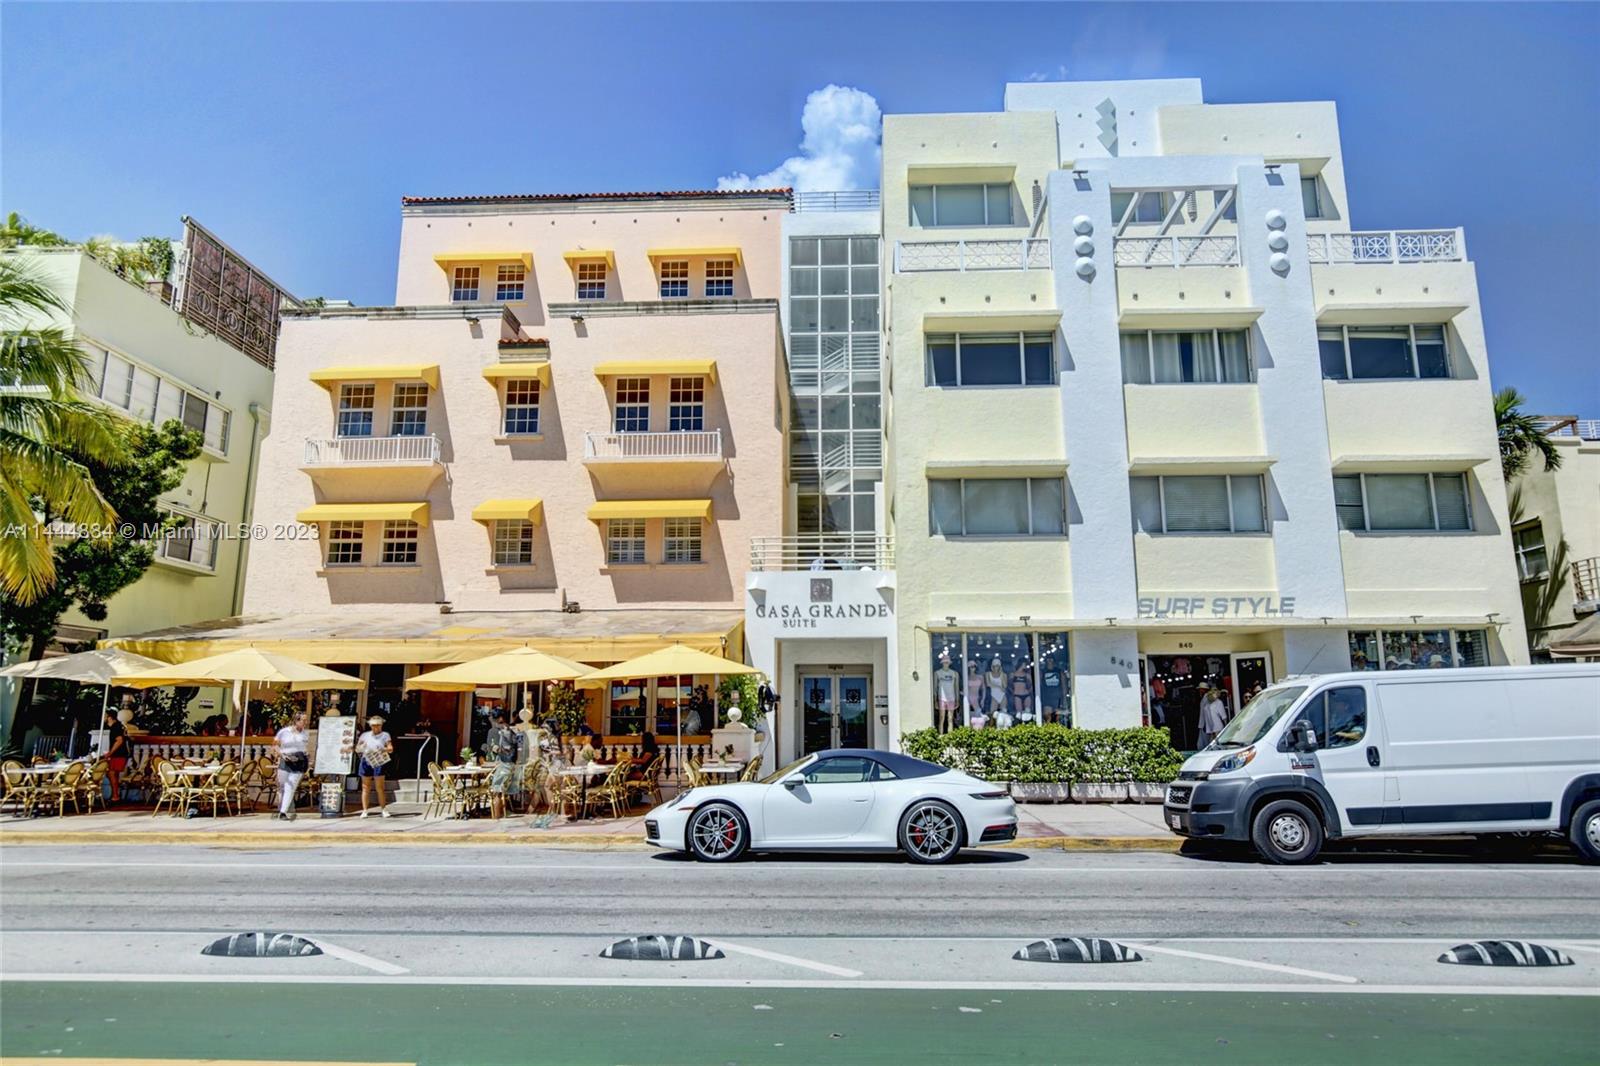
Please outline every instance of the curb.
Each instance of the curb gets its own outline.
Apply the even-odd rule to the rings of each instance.
[[[483,836],[440,833],[378,834],[298,832],[247,832],[212,834],[160,831],[133,831],[111,832],[74,831],[0,832],[0,846],[55,845],[197,845],[213,847],[285,848],[342,845],[375,846],[546,846],[607,848],[623,846],[648,847],[640,834],[579,834],[552,832],[541,835]],[[1184,842],[1180,838],[1043,836],[1026,838],[990,847],[1000,850],[1129,851],[1177,852]]]

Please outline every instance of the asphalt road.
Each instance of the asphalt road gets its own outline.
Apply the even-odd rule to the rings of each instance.
[[[1411,1061],[1581,1062],[1600,1041],[1600,872],[1557,855],[1493,864],[1440,853],[1356,853],[1303,869],[1141,852],[988,851],[941,869],[891,859],[779,858],[712,868],[643,849],[565,850],[523,846],[252,851],[184,847],[0,848],[0,1050],[7,1055],[176,1055],[401,1062],[694,1062],[933,1061],[1342,1061],[1379,1054]],[[1542,969],[1439,965],[1440,951],[1485,937],[1531,940],[1561,947],[1576,965]],[[1066,966],[1012,959],[1030,940],[1071,935],[1111,937],[1141,952],[1140,963]],[[207,942],[254,929],[302,933],[324,951],[315,957],[247,959],[200,955]],[[667,962],[613,961],[598,954],[617,939],[656,932],[704,938],[722,958]]]

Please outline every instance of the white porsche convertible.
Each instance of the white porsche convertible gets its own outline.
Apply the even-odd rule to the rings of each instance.
[[[1016,807],[1004,788],[951,769],[900,754],[874,750],[837,749],[806,756],[762,780],[692,788],[650,811],[645,818],[646,841],[662,848],[689,852],[702,862],[734,862],[749,851],[902,851],[916,863],[944,863],[965,847],[1013,840],[1017,831]]]

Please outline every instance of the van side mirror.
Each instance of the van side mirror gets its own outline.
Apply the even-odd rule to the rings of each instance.
[[[1318,739],[1310,722],[1302,719],[1294,722],[1289,731],[1288,738],[1293,750],[1304,753],[1316,751],[1318,747]]]

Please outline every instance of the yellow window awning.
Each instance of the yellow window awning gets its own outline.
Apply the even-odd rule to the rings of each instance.
[[[537,378],[543,386],[549,386],[551,378],[550,364],[548,360],[525,360],[523,361],[503,361],[492,364],[483,369],[482,375],[485,379],[495,383],[508,379],[528,379]]]
[[[420,526],[427,526],[429,515],[429,503],[423,502],[379,503],[329,503],[317,504],[299,511],[296,516],[298,522],[312,524],[340,521],[414,521]]]
[[[614,519],[643,518],[699,518],[708,522],[712,516],[712,501],[708,499],[689,499],[685,500],[622,500],[597,502],[590,507],[587,513],[589,519],[596,522]]]
[[[536,524],[542,524],[543,516],[543,506],[541,498],[522,498],[520,499],[495,499],[487,500],[473,508],[471,515],[473,520],[482,523],[487,523],[499,520],[526,520]]]
[[[656,360],[614,360],[602,362],[595,366],[594,371],[596,377],[671,375],[682,376],[701,376],[716,381],[716,362],[712,359],[660,359]]]
[[[652,261],[695,258],[718,259],[732,259],[736,265],[742,265],[742,249],[737,246],[716,246],[710,247],[660,248],[649,249],[647,255]]]
[[[610,270],[615,270],[616,264],[614,251],[610,249],[575,249],[563,252],[563,257],[571,267],[580,262],[587,261],[604,260]]]
[[[331,388],[339,383],[355,381],[423,381],[432,389],[437,390],[440,386],[439,364],[377,364],[365,366],[338,366],[314,370],[310,375],[311,381],[325,388]]]
[[[437,254],[433,260],[444,270],[449,273],[456,264],[475,263],[521,262],[530,273],[533,268],[532,253],[525,251],[461,251]]]

